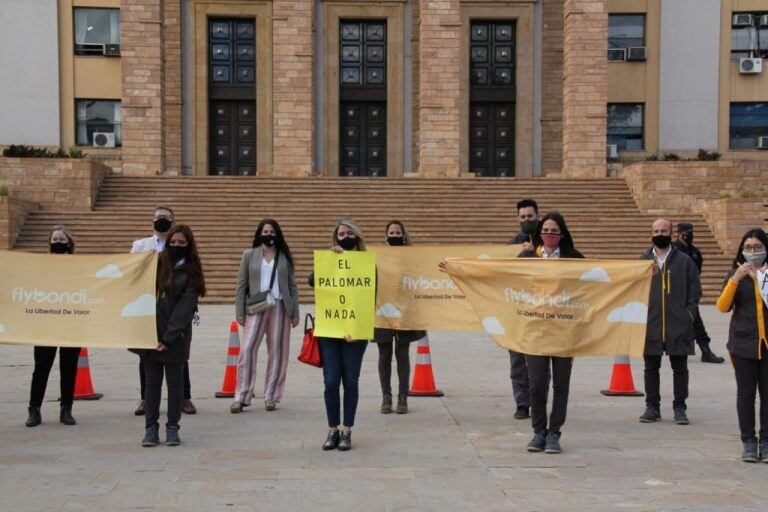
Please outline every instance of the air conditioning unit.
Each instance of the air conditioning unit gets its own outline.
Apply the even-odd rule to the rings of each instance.
[[[607,147],[607,159],[610,160],[614,160],[619,158],[618,148],[618,144],[607,144],[606,149]]]
[[[120,45],[118,44],[104,44],[103,47],[103,55],[108,56],[120,56]]]
[[[757,149],[768,150],[768,136],[759,136],[757,139]]]
[[[762,73],[763,65],[763,58],[741,58],[739,61],[739,72],[742,74],[758,74]]]
[[[764,15],[762,15],[760,16],[759,21],[760,27],[768,27],[768,14]]]
[[[93,135],[93,147],[102,148],[115,148],[115,134],[111,132],[95,132]]]
[[[608,49],[608,61],[613,62],[625,61],[627,58],[627,52],[626,48],[616,48],[612,49]]]
[[[99,43],[75,43],[75,49],[78,54],[93,55],[98,55],[104,53],[104,45]]]
[[[732,27],[750,27],[754,25],[754,18],[752,14],[734,14],[732,20]]]
[[[630,47],[627,52],[627,59],[625,60],[632,61],[645,61],[647,57],[646,56],[646,47]]]

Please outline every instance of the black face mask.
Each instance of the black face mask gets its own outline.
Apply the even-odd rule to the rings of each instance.
[[[274,235],[261,235],[260,238],[260,242],[264,245],[268,247],[272,247],[275,245],[276,241],[276,236]]]
[[[55,242],[50,244],[50,249],[53,254],[64,254],[68,253],[69,245],[68,243],[59,242]]]
[[[683,232],[682,235],[682,240],[688,244],[692,243],[694,239],[694,235],[693,232]]]
[[[404,237],[396,236],[389,236],[388,235],[387,240],[388,245],[393,246],[403,246],[405,245],[405,241]]]
[[[165,218],[159,218],[154,221],[153,227],[155,231],[159,233],[164,233],[168,232],[171,228],[173,223],[172,221]]]
[[[337,240],[340,247],[345,250],[351,250],[357,248],[358,244],[358,239],[355,237],[348,237]]]
[[[538,227],[538,220],[527,220],[520,223],[522,232],[528,235],[535,235]]]
[[[670,246],[671,242],[671,236],[667,235],[654,235],[652,239],[653,244],[660,249],[665,249]]]
[[[170,245],[166,247],[167,252],[168,251],[172,261],[176,262],[188,256],[189,252],[189,246],[170,246]]]

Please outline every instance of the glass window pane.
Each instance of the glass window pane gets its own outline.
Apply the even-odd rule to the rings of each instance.
[[[101,100],[76,100],[76,142],[80,145],[92,145],[93,141],[93,133],[100,132],[114,133],[116,145],[121,145],[121,129],[120,125],[121,113],[121,105],[119,101]]]
[[[75,23],[75,44],[119,44],[120,40],[119,19],[119,10],[113,9],[103,9],[77,8],[74,11]]]
[[[613,104],[608,106],[608,125],[610,129],[629,128],[642,128],[643,121],[642,116],[643,110],[641,104]]]
[[[730,110],[730,147],[733,149],[755,149],[757,142],[757,137],[762,136],[768,136],[768,103],[732,103]]]
[[[732,39],[731,46],[732,50],[747,50],[753,48],[752,42],[755,38],[755,31],[750,28],[732,28]]]
[[[625,15],[609,15],[609,27],[608,34],[609,38],[644,38],[644,15]]]

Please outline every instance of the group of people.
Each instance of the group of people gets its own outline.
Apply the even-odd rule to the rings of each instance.
[[[144,446],[159,445],[159,407],[164,374],[168,391],[167,445],[178,446],[180,413],[195,414],[191,399],[188,360],[198,300],[205,295],[205,281],[194,235],[188,226],[174,224],[174,213],[168,206],[158,206],[154,212],[153,236],[135,242],[131,252],[159,252],[156,292],[157,347],[153,350],[135,350],[140,356],[141,403],[134,413],[145,416]],[[673,224],[667,219],[657,219],[651,227],[650,248],[639,257],[653,262],[644,358],[645,410],[639,419],[643,424],[661,421],[660,370],[663,354],[668,355],[673,372],[673,412],[675,424],[689,425],[686,409],[689,379],[687,360],[694,352],[694,341],[700,345],[703,362],[720,363],[724,360],[713,353],[697,306],[701,297],[700,273],[703,260],[693,241],[693,227],[689,222],[677,224],[677,240],[673,242]],[[235,315],[244,332],[238,364],[236,390],[230,413],[240,413],[253,402],[257,354],[262,339],[266,338],[268,359],[264,387],[265,410],[273,412],[281,401],[286,382],[291,328],[299,326],[299,298],[293,257],[278,221],[265,218],[257,227],[251,247],[243,252],[236,288]],[[768,461],[768,358],[763,358],[763,350],[768,348],[768,300],[766,252],[768,237],[762,229],[752,229],[744,235],[716,305],[721,312],[732,311],[727,348],[736,374],[738,419],[743,447],[742,459],[747,462]],[[510,374],[516,406],[515,419],[531,418],[534,435],[526,449],[531,452],[561,453],[560,437],[567,410],[573,358],[523,354],[510,351]],[[319,338],[323,367],[325,409],[329,428],[322,450],[350,450],[359,394],[358,384],[362,362],[369,340]],[[408,413],[407,395],[410,372],[409,344],[428,336],[425,331],[403,331],[376,328],[373,340],[379,347],[378,367],[382,393],[381,413]],[[536,200],[525,199],[516,203],[521,231],[509,243],[523,245],[519,258],[581,258],[563,216],[556,212],[540,216]],[[41,423],[40,408],[56,351],[56,347],[34,347],[35,366],[31,387],[27,427]],[[79,348],[60,348],[61,387],[60,422],[73,426],[72,403]],[[342,218],[331,232],[331,251],[366,251],[367,245],[360,227],[352,218]],[[75,239],[60,225],[50,235],[49,251],[54,254],[73,254]],[[408,246],[411,242],[403,222],[394,220],[385,225],[385,240],[389,246]],[[391,379],[393,354],[396,360],[399,386],[396,406],[393,402]],[[761,395],[759,437],[757,436],[755,411],[756,391]],[[546,409],[551,381],[553,400],[550,414]],[[309,274],[309,286],[314,286],[314,274]]]

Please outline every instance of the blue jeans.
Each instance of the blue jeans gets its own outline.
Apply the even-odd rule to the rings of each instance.
[[[348,427],[353,427],[359,396],[358,383],[362,362],[368,341],[361,341],[347,342],[343,340],[330,338],[319,338],[319,343],[323,366],[323,372],[325,388],[324,396],[329,428],[337,428],[340,423],[340,396],[339,387],[343,382],[344,390],[344,417],[343,426]]]

